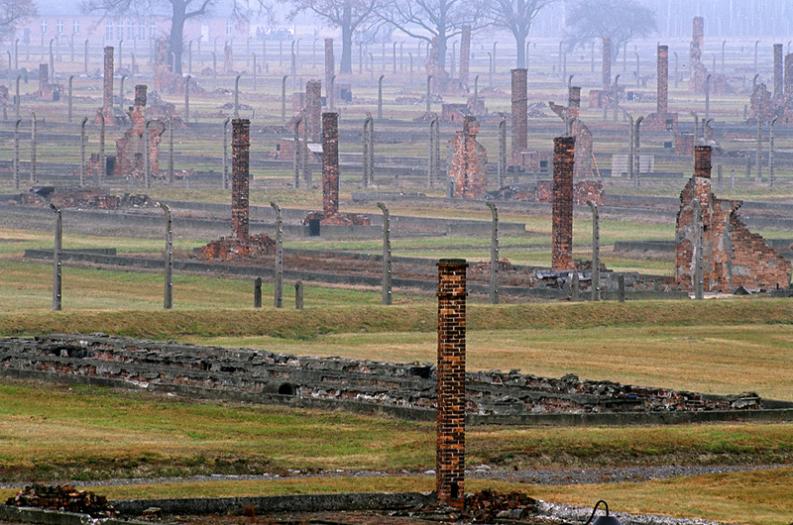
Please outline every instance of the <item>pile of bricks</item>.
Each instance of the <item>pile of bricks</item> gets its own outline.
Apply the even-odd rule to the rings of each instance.
[[[153,206],[152,200],[146,195],[125,193],[121,194],[110,194],[99,190],[89,189],[42,187],[34,187],[30,192],[20,194],[12,201],[20,205],[47,207],[51,203],[58,208],[102,209],[109,210],[114,210],[126,208],[139,208]]]
[[[6,505],[20,507],[28,507],[61,510],[69,512],[88,514],[94,517],[112,517],[114,513],[113,507],[109,505],[105,497],[89,491],[81,491],[70,485],[47,486],[39,484],[34,484],[26,487],[14,496],[6,501]]]

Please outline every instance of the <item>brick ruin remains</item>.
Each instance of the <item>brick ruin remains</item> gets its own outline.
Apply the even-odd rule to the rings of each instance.
[[[720,199],[712,193],[711,174],[711,146],[696,146],[694,173],[680,194],[680,207],[676,222],[676,282],[682,289],[693,290],[698,232],[693,204],[695,198],[700,204],[702,220],[702,254],[705,291],[731,293],[741,287],[747,291],[787,288],[789,284],[791,264],[769,246],[761,236],[750,231],[741,219],[738,211],[743,201]]]
[[[394,408],[390,412],[403,418],[434,418],[439,386],[438,367],[428,363],[398,364],[337,358],[300,356],[239,348],[208,347],[98,335],[56,335],[31,338],[0,338],[0,376],[92,383],[175,393],[197,398],[217,398],[258,402],[303,402],[309,406],[337,408],[373,405]],[[536,414],[669,413],[756,409],[777,406],[749,392],[732,396],[713,396],[660,388],[625,385],[608,381],[584,381],[571,374],[560,378],[541,377],[517,372],[487,371],[467,372],[461,382],[465,321],[465,269],[453,271],[451,267],[438,270],[447,274],[439,288],[439,312],[444,314],[443,333],[448,336],[443,355],[460,366],[443,370],[450,380],[445,394],[470,416],[477,415],[485,424],[489,416],[514,416]]]
[[[13,202],[19,205],[28,206],[35,206],[48,208],[51,204],[60,209],[70,208],[115,210],[127,208],[143,208],[155,205],[147,195],[126,193],[120,194],[114,194],[96,189],[84,188],[59,188],[52,186],[35,186],[29,191],[15,196]]]
[[[459,509],[464,508],[465,444],[466,389],[466,280],[467,262],[457,259],[443,259],[438,262],[438,288],[436,394],[436,493],[438,501]]]
[[[698,16],[693,18],[692,29],[692,39],[690,44],[689,61],[689,90],[694,93],[705,93],[705,89],[707,77],[710,75],[710,94],[725,94],[731,91],[724,75],[713,72],[709,72],[702,60],[704,49],[705,21],[703,17]]]
[[[222,260],[226,261],[247,258],[255,258],[275,254],[275,242],[266,234],[251,235],[249,229],[250,203],[249,205],[250,165],[250,121],[246,119],[232,119],[232,199],[231,205],[232,225],[232,237],[222,237],[196,250],[198,257],[207,260]]]
[[[145,177],[145,159],[144,155],[148,155],[150,175],[153,179],[159,177],[159,146],[162,136],[166,129],[164,122],[160,120],[146,119],[147,91],[147,85],[136,85],[133,105],[128,112],[131,127],[116,142],[116,155],[113,172],[113,176],[139,181],[143,181]],[[148,131],[148,144],[145,139],[145,129],[147,120],[149,122]]]
[[[460,50],[459,79],[462,86],[467,89],[469,79],[471,40],[471,35],[472,29],[470,25],[463,25],[460,40]]]
[[[554,141],[553,201],[552,206],[552,270],[559,272],[575,269],[572,253],[573,231],[573,181],[574,173],[575,137],[556,137]]]
[[[479,129],[479,124],[474,116],[466,116],[463,120],[462,130],[456,132],[455,136],[452,140],[452,157],[450,165],[449,177],[453,184],[453,194],[455,198],[472,199],[482,199],[486,193],[487,175],[487,151],[476,139]]]

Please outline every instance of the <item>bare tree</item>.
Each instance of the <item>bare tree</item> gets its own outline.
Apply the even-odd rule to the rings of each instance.
[[[0,0],[0,40],[5,40],[9,38],[14,34],[17,24],[36,14],[36,9],[33,0]]]
[[[437,54],[441,67],[445,68],[448,40],[460,34],[464,25],[476,26],[479,21],[483,4],[466,0],[397,0],[376,13],[380,19],[407,35],[430,43],[435,39],[437,47]]]
[[[326,21],[329,25],[340,28],[342,33],[342,54],[340,66],[341,73],[352,73],[352,60],[353,36],[355,32],[374,19],[375,11],[384,5],[385,0],[281,0],[292,5],[293,9],[289,17],[293,19],[300,12],[308,11]]]
[[[511,32],[515,39],[517,50],[517,67],[522,68],[526,66],[525,45],[534,19],[543,8],[558,0],[482,0],[485,17],[494,27],[506,29]]]
[[[176,73],[182,74],[182,58],[184,43],[184,26],[187,20],[208,14],[219,0],[84,0],[82,9],[87,12],[99,12],[109,15],[115,15],[137,13],[147,13],[160,6],[170,7],[171,13],[171,26],[169,34],[169,54],[173,53]],[[232,0],[231,6],[232,10],[231,17],[238,22],[244,21],[250,13],[247,2],[243,4],[237,0]],[[255,0],[260,10],[269,12],[271,8],[262,0]]]
[[[645,37],[656,31],[656,20],[654,11],[635,0],[578,0],[572,7],[568,16],[567,41],[570,48],[588,43],[593,40],[609,38],[612,45],[612,59],[616,59],[625,43],[637,37]]]

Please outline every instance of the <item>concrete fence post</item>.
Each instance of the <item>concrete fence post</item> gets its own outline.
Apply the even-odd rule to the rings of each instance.
[[[106,125],[103,112],[100,109],[97,114],[100,121],[99,150],[100,171],[99,169],[96,174],[97,180],[97,186],[101,186],[107,177],[107,166],[105,154]]]
[[[633,116],[629,114],[629,153],[627,161],[628,180],[633,181],[635,174],[634,168],[635,150],[635,139],[634,135],[635,131],[635,121]]]
[[[429,115],[431,114],[431,106],[432,88],[432,84],[433,76],[428,74],[426,81],[426,114]]]
[[[88,75],[89,65],[89,40],[85,38],[84,45],[84,55],[83,59],[84,65],[83,70],[84,68],[84,74]]]
[[[120,80],[119,89],[119,112],[122,113],[124,112],[125,84],[125,80],[127,79],[127,75],[122,75]]]
[[[571,289],[571,301],[578,301],[580,294],[580,279],[579,274],[577,269],[572,270]]]
[[[293,159],[293,181],[295,189],[299,188],[300,184],[300,171],[303,154],[303,148],[300,141],[300,127],[304,117],[300,116],[295,123],[293,129],[293,146],[294,150]]]
[[[72,122],[73,104],[73,83],[74,75],[70,75],[68,79],[68,91],[67,95],[68,99],[67,103],[68,105],[67,116],[67,120],[70,124]]]
[[[304,309],[304,286],[302,281],[297,281],[294,286],[295,286],[295,309],[300,310]]]
[[[144,187],[148,189],[151,187],[151,165],[149,151],[149,139],[150,135],[149,131],[149,127],[152,121],[150,120],[146,120],[144,126],[143,143],[144,141],[144,150],[143,154],[144,160]]]
[[[19,129],[22,122],[21,118],[16,120],[14,131],[13,144],[14,151],[13,164],[13,168],[14,186],[16,190],[20,190],[20,166],[19,143]]]
[[[600,264],[599,257],[600,245],[599,222],[599,212],[598,207],[593,201],[588,201],[587,203],[591,210],[592,214],[592,252],[591,287],[592,301],[599,301],[601,297],[600,282]]]
[[[84,117],[81,124],[80,139],[80,159],[79,182],[80,187],[84,186],[85,181],[86,161],[86,126],[88,121],[88,117]]]
[[[262,277],[257,277],[254,281],[254,308],[262,308]]]
[[[54,238],[53,263],[53,283],[52,306],[52,311],[60,311],[62,308],[62,221],[62,210],[50,204],[51,209],[55,212],[56,216]]]
[[[274,202],[270,202],[270,206],[274,209],[276,217],[275,219],[276,237],[275,257],[274,262],[274,306],[280,309],[283,305],[283,266],[284,262],[283,249],[283,228],[281,207]]]
[[[439,125],[438,117],[434,117],[430,122],[430,133],[428,151],[428,170],[427,174],[429,187],[432,188],[437,177],[437,173],[438,167],[436,163],[436,156],[435,152],[439,145],[436,145],[436,131]]]
[[[381,120],[383,119],[383,85],[384,75],[380,75],[378,82],[378,97],[377,114],[377,118]]]
[[[164,298],[163,305],[164,309],[171,309],[173,305],[173,260],[172,215],[169,206],[163,203],[158,203],[165,215],[165,241],[164,264]]]
[[[32,112],[31,129],[31,156],[30,183],[35,184],[37,180],[37,117],[35,112]]]
[[[364,125],[364,140],[365,144],[364,151],[364,186],[374,183],[374,119],[370,116],[368,116]]]
[[[755,154],[756,176],[756,182],[758,183],[762,182],[762,129],[763,125],[762,118],[758,115],[757,119],[756,134],[756,149]]]
[[[710,116],[710,101],[711,81],[712,75],[708,74],[705,79],[704,89],[705,91],[705,121],[709,120]]]
[[[502,118],[498,126],[498,154],[497,177],[497,185],[498,189],[502,188],[504,184],[504,177],[506,176],[507,164],[507,123],[505,118]]]
[[[640,152],[641,148],[641,125],[644,119],[644,116],[640,116],[636,119],[635,126],[635,130],[633,134],[633,138],[635,142],[634,149],[635,161],[634,165],[635,171],[635,186],[640,188],[640,179],[642,170],[641,167],[641,156]]]
[[[191,75],[187,75],[185,78],[184,89],[184,105],[185,117],[184,121],[186,125],[190,121],[190,89]]]
[[[768,159],[769,183],[769,187],[773,188],[775,183],[775,126],[779,117],[775,117],[770,121],[769,132],[769,152]]]
[[[255,53],[252,56],[253,71],[252,74],[252,88],[254,92],[257,90],[257,57]]]
[[[492,220],[490,250],[490,265],[489,288],[489,298],[491,304],[499,304],[498,276],[499,256],[498,225],[498,211],[496,205],[490,201],[486,203],[491,212]]]
[[[288,75],[283,75],[281,83],[281,118],[282,122],[286,122],[286,94]]]
[[[392,305],[392,268],[391,255],[390,230],[390,215],[388,210],[384,203],[378,201],[377,206],[383,213],[383,268],[382,291],[381,301],[383,305]]]
[[[239,118],[239,90],[240,80],[242,75],[238,74],[235,78],[234,99],[234,118],[237,119]]]
[[[168,121],[168,181],[169,185],[174,185],[174,123],[173,118],[169,118]]]
[[[625,285],[625,276],[621,273],[618,277],[618,301],[621,303],[625,302],[625,292],[626,294]]]
[[[17,75],[15,85],[15,116],[18,120],[20,118],[21,104],[20,83],[23,75]]]
[[[223,153],[222,158],[223,162],[222,169],[222,182],[221,186],[224,190],[228,188],[228,126],[231,119],[227,117],[224,121],[223,126]]]

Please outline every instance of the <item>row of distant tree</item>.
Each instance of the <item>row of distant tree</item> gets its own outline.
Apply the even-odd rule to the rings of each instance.
[[[353,44],[357,34],[379,30],[395,31],[434,45],[441,66],[445,67],[449,42],[460,34],[464,26],[469,25],[474,32],[495,29],[512,34],[517,52],[516,67],[526,67],[526,43],[536,17],[544,9],[560,9],[561,0],[273,0],[290,6],[289,17],[293,18],[301,13],[311,13],[324,24],[339,29],[342,48],[340,67],[342,73],[352,73]],[[630,39],[651,34],[656,28],[655,13],[637,0],[568,0],[566,4],[567,38],[568,49],[587,44],[595,39],[611,38],[616,53]],[[84,0],[84,11],[115,15],[166,9],[172,14],[169,39],[170,51],[174,53],[177,71],[181,72],[185,21],[209,14],[222,0]],[[0,34],[11,32],[16,22],[35,13],[34,0],[0,0]],[[272,19],[274,7],[270,0],[227,0],[232,2],[232,16],[243,19],[255,13]]]

